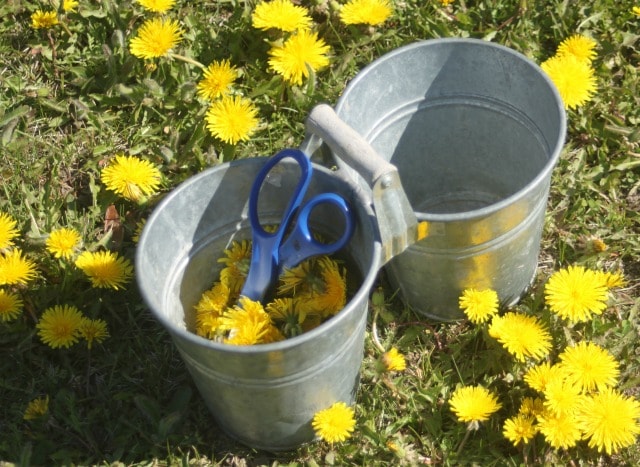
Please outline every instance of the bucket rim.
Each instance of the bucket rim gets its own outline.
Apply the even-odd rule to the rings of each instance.
[[[270,156],[255,156],[223,163],[206,169],[190,177],[171,190],[154,209],[141,232],[135,255],[135,273],[137,285],[146,307],[170,334],[172,338],[177,337],[190,343],[224,353],[254,355],[287,350],[300,346],[337,326],[351,314],[358,303],[367,302],[370,291],[381,267],[382,247],[374,214],[372,209],[362,192],[352,180],[338,175],[326,167],[313,162],[314,170],[322,172],[326,175],[350,186],[353,197],[365,211],[366,221],[370,223],[374,241],[369,271],[362,271],[363,279],[356,292],[341,311],[317,327],[300,335],[277,342],[257,345],[235,345],[220,343],[197,335],[184,327],[179,327],[162,313],[155,309],[149,296],[149,287],[145,287],[145,278],[142,272],[142,252],[148,240],[150,230],[161,214],[162,209],[185,190],[215,172],[241,166],[266,162]]]
[[[436,38],[416,41],[392,50],[379,57],[360,70],[357,74],[348,84],[336,103],[335,110],[339,117],[351,90],[373,70],[385,62],[414,49],[447,44],[479,46],[493,48],[518,59],[529,66],[534,73],[545,82],[555,102],[560,124],[555,144],[550,149],[549,158],[541,169],[528,183],[512,194],[498,201],[483,207],[462,212],[444,213],[432,213],[415,211],[416,217],[420,221],[447,223],[452,222],[461,222],[488,217],[516,203],[543,184],[546,179],[550,179],[551,173],[557,164],[563,149],[566,138],[567,124],[567,117],[563,101],[557,88],[551,79],[536,62],[515,49],[483,39],[471,38]]]

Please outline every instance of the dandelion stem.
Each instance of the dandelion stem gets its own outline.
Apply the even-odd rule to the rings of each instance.
[[[466,443],[469,438],[471,433],[474,430],[469,426],[468,426],[464,437],[460,443],[456,451],[456,459],[460,455]]]
[[[379,314],[379,311],[377,307],[374,307],[374,314],[373,316],[371,329],[372,331],[372,336],[373,342],[378,349],[382,352],[385,352],[385,348],[382,345],[379,338],[377,328],[377,318]]]
[[[186,63],[188,63],[196,66],[202,69],[206,68],[203,64],[196,60],[192,58],[182,55],[174,53],[169,53],[169,58],[180,60]]]

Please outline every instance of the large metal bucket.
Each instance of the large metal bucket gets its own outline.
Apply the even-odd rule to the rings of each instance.
[[[140,239],[136,259],[137,280],[144,298],[154,315],[169,332],[198,388],[219,426],[232,437],[254,448],[270,450],[286,450],[312,440],[315,436],[311,424],[314,413],[338,401],[354,403],[363,354],[368,295],[380,266],[380,245],[373,213],[356,184],[341,179],[322,167],[316,166],[307,196],[329,191],[340,194],[349,202],[356,216],[356,227],[353,236],[341,257],[346,261],[353,295],[344,309],[319,327],[299,336],[276,343],[252,346],[236,346],[217,343],[193,334],[192,310],[204,291],[210,288],[219,275],[221,265],[217,261],[233,239],[251,239],[247,213],[247,203],[252,184],[266,158],[254,158],[223,164],[203,172],[185,182],[167,196],[149,218]],[[263,223],[278,223],[299,176],[296,165],[282,162],[282,168],[263,186],[259,215]],[[326,238],[338,238],[343,229],[331,211],[319,207],[313,210],[312,227]]]
[[[393,285],[400,291],[405,303],[420,313],[439,320],[450,320],[462,318],[457,299],[465,288],[494,288],[505,305],[515,303],[534,278],[552,170],[557,161],[564,142],[566,127],[563,103],[553,84],[536,64],[511,49],[484,41],[469,39],[437,39],[415,43],[395,50],[367,66],[349,84],[335,106],[338,116],[367,140],[377,153],[397,167],[408,199],[419,221],[428,221],[429,235],[389,262],[386,270]],[[358,173],[338,158],[337,164],[368,191],[370,183],[361,179]]]

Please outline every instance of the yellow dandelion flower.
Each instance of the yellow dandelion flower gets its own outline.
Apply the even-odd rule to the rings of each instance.
[[[228,267],[235,265],[248,270],[250,261],[252,254],[252,246],[251,242],[247,240],[241,241],[232,241],[231,246],[223,251],[224,256],[217,261],[224,264]]]
[[[340,19],[345,24],[359,24],[378,25],[387,20],[392,13],[391,3],[387,0],[349,0],[340,10]]]
[[[160,171],[150,162],[134,156],[117,155],[114,162],[109,163],[101,172],[101,179],[108,190],[112,191],[126,199],[136,202],[153,193],[158,189],[160,183],[161,177]]]
[[[252,345],[264,343],[264,339],[268,334],[273,325],[270,316],[263,308],[260,302],[253,301],[245,297],[241,297],[238,305],[225,311],[220,320],[220,326],[221,330],[228,332],[228,336],[223,342],[234,345]]]
[[[527,444],[537,433],[537,429],[535,425],[535,419],[532,415],[519,414],[506,420],[503,426],[503,435],[516,446],[521,443]]]
[[[535,359],[540,359],[548,355],[551,348],[551,336],[546,327],[534,316],[526,315],[519,313],[510,312],[502,316],[495,316],[492,321],[488,329],[489,335],[499,341],[507,351],[513,355],[518,361],[524,361],[527,357]]]
[[[616,385],[619,374],[619,364],[611,354],[606,350],[591,342],[580,342],[573,346],[565,348],[563,352],[559,355],[559,366],[564,371],[566,379],[574,383],[584,392],[591,392],[597,389],[601,390],[607,387]]]
[[[155,17],[144,22],[138,31],[137,35],[130,40],[130,50],[133,55],[139,58],[148,59],[162,57],[168,55],[172,48],[176,46],[181,40],[184,32],[177,21],[172,20],[159,17]]]
[[[581,387],[569,381],[562,379],[555,379],[547,383],[544,392],[544,407],[556,414],[573,414],[581,398]]]
[[[268,2],[262,1],[257,4],[251,17],[253,27],[263,30],[276,29],[287,32],[292,32],[301,29],[307,29],[311,27],[312,21],[306,8],[294,4],[289,0],[275,0]]]
[[[0,288],[0,321],[5,322],[13,320],[18,317],[22,310],[23,302],[21,298],[18,295]]]
[[[356,422],[354,410],[343,402],[337,402],[328,408],[318,411],[314,416],[312,422],[312,426],[317,436],[323,440],[330,443],[341,442],[349,438],[355,427]]]
[[[213,100],[222,95],[227,91],[238,76],[237,70],[230,64],[229,60],[213,61],[203,72],[203,79],[197,83],[198,94],[205,100]]]
[[[404,371],[406,368],[406,363],[405,356],[401,353],[394,347],[382,355],[381,359],[386,371]]]
[[[297,297],[308,313],[318,313],[324,318],[331,316],[343,309],[346,303],[346,283],[345,270],[340,268],[337,262],[326,256],[322,256],[314,263],[318,269],[321,281],[313,281],[309,283],[310,287],[306,290],[306,293],[300,293]]]
[[[19,234],[18,230],[16,229],[17,223],[12,217],[5,213],[0,213],[0,250],[3,250],[15,244],[13,241]]]
[[[599,452],[605,452],[610,455],[616,453],[622,448],[634,445],[636,441],[636,437],[640,432],[640,404],[635,400],[625,396],[612,388],[605,389],[584,399],[576,416],[577,424],[584,433],[584,437],[589,439],[588,445],[593,448],[597,448]]]
[[[79,332],[81,337],[87,341],[87,347],[91,350],[93,342],[102,343],[106,338],[110,337],[107,327],[107,323],[103,320],[99,319],[93,319],[85,318],[80,325]]]
[[[564,378],[564,371],[557,365],[552,365],[548,362],[543,362],[529,369],[524,376],[524,381],[533,389],[540,392],[544,392],[548,384],[552,381]]]
[[[32,28],[37,29],[45,29],[50,28],[59,23],[58,19],[57,12],[53,11],[48,11],[36,10],[31,16],[32,24]]]
[[[41,418],[47,414],[49,410],[49,397],[48,395],[45,397],[40,397],[33,400],[29,402],[23,416],[23,420],[32,420],[36,419]]]
[[[464,290],[459,300],[459,305],[469,320],[476,325],[487,321],[492,317],[497,314],[499,303],[497,292],[491,289],[481,290],[472,288]]]
[[[52,348],[69,347],[77,342],[80,336],[80,329],[84,319],[83,315],[75,306],[67,305],[56,305],[45,310],[36,326],[39,329],[38,334],[43,342]]]
[[[79,2],[76,0],[63,0],[62,6],[64,11],[67,12],[75,12],[78,6]]]
[[[566,449],[575,446],[582,436],[582,432],[576,422],[576,418],[570,414],[559,414],[548,411],[543,414],[538,416],[537,421],[538,432],[542,433],[548,443],[555,448],[562,448]]]
[[[110,251],[104,251],[92,252],[86,251],[79,255],[75,262],[76,266],[80,269],[87,275],[91,282],[93,287],[100,288],[112,288],[117,290],[122,288],[133,277],[133,266],[129,260],[118,256],[118,254]]]
[[[640,6],[633,6],[632,9],[632,13],[637,16],[640,16]]]
[[[36,264],[22,255],[22,251],[19,249],[14,249],[4,254],[0,255],[0,285],[15,285],[19,284],[24,285],[31,280],[35,278],[36,274]]]
[[[136,0],[145,10],[151,11],[157,13],[164,13],[171,9],[175,5],[175,0]]]
[[[301,30],[289,37],[282,46],[274,46],[269,52],[270,57],[268,62],[271,69],[282,76],[289,84],[301,85],[304,79],[308,78],[309,74],[308,67],[315,71],[321,70],[329,65],[329,60],[328,55],[330,48],[323,40],[318,38],[317,33],[306,30]]]
[[[141,235],[146,223],[146,219],[142,219],[136,223],[134,231],[132,237],[132,241],[136,243],[138,243]]]
[[[562,41],[558,47],[556,55],[563,56],[571,55],[577,58],[578,60],[590,63],[596,55],[595,48],[597,44],[595,40],[589,37],[580,34],[576,34]]]
[[[589,63],[578,59],[572,55],[557,56],[557,55],[550,58],[541,64],[542,69],[554,83],[561,97],[566,108],[571,109],[582,105],[590,100],[596,89],[596,80],[593,69]]]
[[[545,294],[546,302],[551,310],[562,318],[575,322],[583,322],[589,320],[593,314],[601,314],[607,305],[608,295],[607,287],[600,276],[593,271],[588,270],[581,266],[570,266],[552,274],[545,286]]]
[[[212,288],[204,292],[199,301],[195,306],[196,316],[196,333],[203,337],[214,339],[222,334],[220,327],[220,319],[223,313],[229,305],[231,292],[228,286],[222,282],[216,282]]]
[[[626,285],[626,283],[623,274],[618,272],[614,272],[594,271],[598,277],[602,282],[608,289],[617,288]]]
[[[495,412],[501,408],[501,404],[497,400],[496,396],[482,386],[464,386],[456,389],[452,395],[449,404],[451,409],[455,414],[458,420],[462,422],[475,422],[486,421]]]
[[[271,318],[282,330],[285,336],[292,337],[302,334],[304,332],[303,325],[306,319],[307,315],[306,311],[300,305],[298,301],[290,297],[276,298],[266,306],[266,310],[269,314]]]
[[[57,258],[70,259],[72,256],[76,247],[80,245],[81,238],[80,234],[75,229],[67,228],[63,228],[52,231],[46,241],[46,249]]]
[[[210,105],[205,117],[208,129],[212,135],[229,144],[235,144],[241,141],[248,140],[256,129],[259,123],[258,114],[258,110],[251,100],[238,96],[223,96],[221,99],[214,102]]]
[[[440,0],[441,5],[446,7],[447,6],[451,4],[455,0]]]
[[[525,397],[521,402],[519,409],[518,414],[536,417],[538,415],[543,413],[544,409],[544,402],[542,399],[538,398]]]
[[[291,293],[297,295],[307,292],[310,288],[310,284],[316,284],[321,280],[318,276],[315,266],[315,261],[313,258],[302,262],[293,268],[285,269],[282,273],[279,278],[278,294],[283,295]]]

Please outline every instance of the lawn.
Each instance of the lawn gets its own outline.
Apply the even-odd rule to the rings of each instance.
[[[508,0],[391,0],[392,13],[377,25],[349,24],[341,14],[347,0],[294,0],[305,11],[311,38],[301,50],[318,48],[306,67],[276,61],[273,50],[285,50],[293,32],[258,27],[255,11],[265,2],[234,0],[77,0],[5,0],[0,6],[0,333],[0,465],[640,465],[640,449],[634,441],[640,430],[640,175],[640,4],[634,1]],[[559,87],[567,105],[567,138],[553,173],[535,280],[517,305],[499,313],[524,313],[548,331],[548,343],[520,359],[501,344],[492,325],[464,320],[445,323],[423,317],[405,306],[383,271],[378,275],[370,301],[360,382],[354,409],[355,428],[346,441],[332,443],[320,440],[291,451],[274,453],[249,448],[228,437],[212,419],[168,333],[149,312],[138,289],[133,268],[138,237],[153,209],[180,183],[210,167],[301,145],[305,135],[305,119],[318,102],[335,104],[352,78],[369,63],[393,50],[421,39],[476,38],[507,46],[540,65],[553,58],[562,42],[577,34],[595,44],[589,62]],[[567,348],[588,342],[597,347],[593,365],[605,360],[613,377],[589,396],[612,394],[609,408],[626,409],[605,425],[603,439],[584,431],[572,436],[576,421],[551,433],[548,413],[540,417],[525,442],[513,442],[503,431],[526,397],[543,396],[524,379],[533,364],[567,359]],[[546,292],[550,279],[572,267],[589,272],[576,287],[587,295],[600,287],[604,293],[595,312],[566,316],[555,314]],[[495,395],[500,408],[469,422],[455,409],[457,390],[480,385]],[[85,327],[60,341],[45,324],[56,310]],[[175,43],[140,44],[141,30],[149,21],[161,21]],[[232,71],[220,96],[213,81],[202,86],[209,65],[216,63]],[[406,370],[390,371],[383,355],[394,347],[406,358]],[[546,392],[546,408],[571,403]],[[564,386],[560,391],[582,401],[585,394]],[[239,119],[235,127],[224,122],[225,110]],[[153,12],[148,6],[165,4],[166,12]],[[133,189],[121,179],[136,175]],[[118,161],[134,164],[117,172]],[[605,276],[609,286],[598,286]]]

